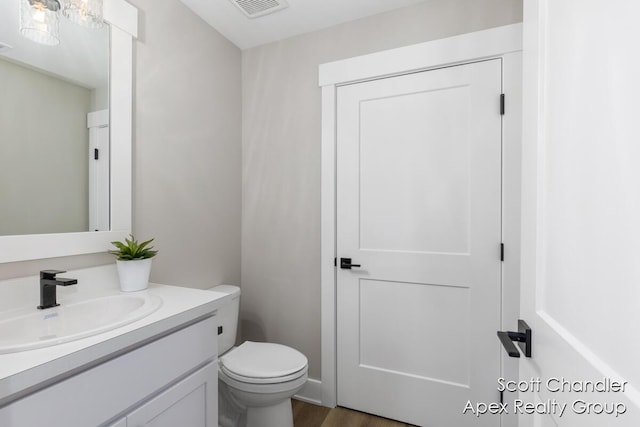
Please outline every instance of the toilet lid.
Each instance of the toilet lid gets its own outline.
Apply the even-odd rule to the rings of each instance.
[[[229,373],[242,377],[260,379],[287,377],[300,371],[306,368],[308,362],[306,356],[294,349],[283,345],[272,343],[260,343],[247,341],[235,349],[220,357],[220,363],[223,369]]]

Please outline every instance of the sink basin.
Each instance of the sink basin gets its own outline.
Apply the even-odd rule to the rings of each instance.
[[[76,340],[111,330],[136,321],[156,311],[162,305],[162,301],[159,297],[146,293],[136,294],[123,294],[113,295],[76,302],[45,310],[30,309],[6,316],[0,317],[0,353],[10,353],[50,346]]]

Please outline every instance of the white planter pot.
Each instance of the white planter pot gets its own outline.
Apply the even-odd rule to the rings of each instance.
[[[122,291],[127,292],[139,291],[147,288],[148,286],[152,260],[153,259],[149,258],[147,259],[126,261],[116,260],[120,283],[120,287]]]

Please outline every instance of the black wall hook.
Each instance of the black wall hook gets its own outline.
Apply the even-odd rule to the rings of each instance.
[[[498,331],[497,334],[503,346],[510,357],[520,358],[520,353],[514,344],[513,341],[517,342],[525,357],[531,357],[532,351],[532,334],[531,329],[524,320],[518,320],[518,332],[508,331]]]

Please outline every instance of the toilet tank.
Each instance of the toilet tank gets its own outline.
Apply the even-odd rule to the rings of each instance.
[[[232,348],[235,344],[236,339],[239,314],[240,288],[236,286],[228,285],[221,285],[210,288],[210,290],[220,293],[226,294],[225,302],[218,310],[217,315],[222,331],[218,336],[218,354],[220,355]]]

